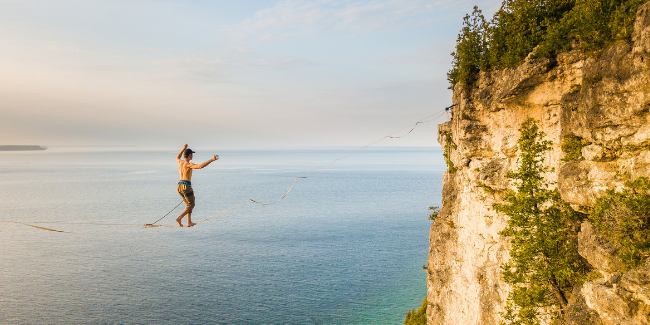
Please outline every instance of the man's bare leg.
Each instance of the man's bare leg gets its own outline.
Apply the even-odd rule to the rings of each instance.
[[[187,215],[188,225],[187,227],[191,227],[197,224],[195,222],[194,224],[191,220],[191,213],[190,211]]]
[[[190,220],[190,217],[189,217],[191,213],[187,210],[190,210],[186,207],[182,212],[180,216],[176,218],[176,222],[178,223],[180,227],[183,227],[182,220],[182,218],[186,215],[188,215],[188,220]]]

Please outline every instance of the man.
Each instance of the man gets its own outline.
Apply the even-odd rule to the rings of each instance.
[[[179,166],[180,180],[178,184],[177,189],[183,200],[186,204],[186,207],[181,214],[176,220],[179,226],[183,227],[182,218],[187,214],[188,226],[186,227],[191,227],[195,225],[191,220],[192,211],[195,205],[195,197],[191,185],[192,169],[201,169],[210,164],[210,163],[219,159],[219,155],[214,155],[211,159],[198,165],[190,162],[195,152],[188,148],[186,143],[183,148],[178,154],[176,159]],[[185,159],[180,159],[182,154]]]

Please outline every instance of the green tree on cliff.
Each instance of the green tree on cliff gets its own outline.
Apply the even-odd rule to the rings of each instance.
[[[487,23],[481,11],[476,5],[471,15],[466,15],[463,20],[463,27],[457,38],[456,50],[452,54],[452,68],[447,75],[450,82],[453,86],[456,82],[463,81],[468,83],[473,80],[480,70],[489,70],[487,59]]]
[[[588,52],[596,51],[618,40],[628,40],[631,36],[637,9],[648,0],[505,0],[490,21],[486,21],[478,7],[474,7],[472,14],[465,16],[463,26],[457,38],[456,49],[452,54],[452,67],[448,74],[448,79],[452,87],[459,82],[472,86],[480,70],[485,72],[518,66],[537,47],[535,56],[552,57],[575,47]]]
[[[494,209],[509,216],[508,226],[499,234],[508,238],[511,245],[510,261],[503,265],[503,279],[513,287],[507,301],[506,310],[502,315],[506,324],[540,324],[540,316],[550,313],[554,318],[561,317],[567,305],[568,296],[575,285],[581,283],[589,268],[588,263],[577,253],[577,236],[580,222],[585,216],[574,210],[562,200],[557,189],[550,189],[542,174],[550,170],[543,163],[544,153],[551,149],[551,142],[543,139],[545,134],[540,131],[534,119],[530,118],[522,124],[520,130],[521,136],[518,141],[519,153],[519,168],[514,172],[508,172],[507,177],[516,181],[516,191],[511,190],[506,195],[504,204],[493,204]]]
[[[416,310],[415,309],[408,311],[407,316],[406,314],[404,325],[426,325],[426,317],[427,303],[427,299],[425,298],[420,307]]]

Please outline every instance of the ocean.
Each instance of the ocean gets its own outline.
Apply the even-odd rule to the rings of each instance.
[[[208,220],[192,228],[165,227],[145,228],[141,225],[157,221],[181,201],[175,189],[179,178],[175,158],[177,151],[134,148],[51,148],[45,151],[0,153],[0,324],[402,324],[407,311],[420,305],[426,294],[426,271],[422,269],[428,256],[429,206],[440,206],[442,177],[445,167],[440,148],[371,147],[329,165],[335,159],[354,152],[356,148],[320,148],[261,150],[210,150],[197,148],[193,162],[203,162],[218,153],[221,159],[201,170],[195,170],[192,183],[197,198],[192,221]],[[279,200],[289,189],[296,176],[316,176],[299,180],[284,199],[270,206],[246,202],[250,198],[269,203]],[[172,226],[183,205],[158,223]],[[31,227],[27,224],[66,232],[57,232]]]

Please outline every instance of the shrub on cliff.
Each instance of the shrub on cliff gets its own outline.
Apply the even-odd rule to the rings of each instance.
[[[443,157],[448,167],[447,171],[451,174],[456,173],[457,169],[454,165],[453,161],[451,159],[451,151],[457,149],[457,145],[453,142],[453,138],[452,137],[451,132],[445,131],[446,132],[441,132],[441,135],[444,136],[444,141],[445,145],[444,148]]]
[[[426,298],[425,298],[422,304],[417,310],[417,312],[415,309],[408,311],[407,315],[406,315],[404,324],[407,325],[426,325],[426,318],[427,302]]]
[[[571,133],[566,135],[562,137],[561,150],[565,154],[561,161],[569,162],[572,161],[579,161],[585,159],[582,155],[582,148],[588,143],[582,138]]]
[[[626,182],[624,191],[608,190],[605,195],[598,199],[589,218],[603,235],[618,249],[618,253],[626,268],[630,269],[642,265],[650,255],[650,180],[644,176],[632,181]]]
[[[584,51],[596,51],[620,39],[629,39],[633,28],[636,11],[646,0],[504,0],[501,7],[489,22],[485,21],[479,9],[475,6],[473,14],[465,16],[463,26],[457,40],[456,49],[452,54],[452,67],[448,74],[448,79],[452,87],[459,82],[472,85],[479,71],[489,71],[517,66],[537,47],[534,56],[552,56],[571,49],[574,44]]]
[[[551,170],[543,164],[543,154],[551,148],[551,142],[543,139],[545,134],[540,131],[534,119],[530,118],[520,126],[521,137],[518,141],[519,153],[519,167],[516,171],[507,173],[506,177],[516,180],[516,191],[511,190],[506,195],[504,204],[493,204],[494,209],[509,216],[508,225],[500,234],[508,239],[511,245],[510,260],[502,266],[503,280],[513,286],[506,305],[506,311],[502,314],[506,324],[539,324],[542,314],[550,314],[556,319],[563,314],[568,302],[568,297],[574,286],[582,282],[589,269],[587,262],[577,253],[577,235],[583,215],[573,210],[567,203],[562,200],[557,189],[551,190],[541,174]]]

